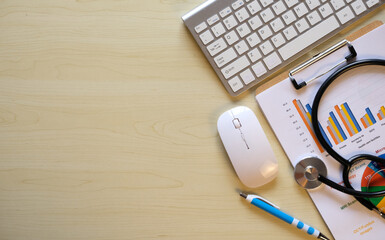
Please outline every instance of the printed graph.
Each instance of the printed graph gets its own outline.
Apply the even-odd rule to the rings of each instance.
[[[327,118],[327,119],[323,128],[320,123],[321,132],[324,138],[331,147],[334,145],[338,145],[343,142],[349,138],[362,131],[362,127],[366,129],[367,128],[373,125],[377,122],[369,107],[365,108],[365,112],[364,116],[359,119],[361,123],[360,125],[357,120],[348,103],[345,102],[339,106],[335,105],[333,111],[330,111]],[[312,127],[311,116],[312,110],[310,104],[303,105],[299,99],[293,99],[293,103],[302,120],[313,139],[322,154],[324,150],[316,137],[314,131]],[[377,116],[379,121],[385,119],[385,107],[383,106],[378,110]]]

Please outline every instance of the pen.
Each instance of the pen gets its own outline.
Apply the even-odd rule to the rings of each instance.
[[[309,226],[310,225],[305,224],[297,219],[279,210],[279,207],[266,200],[261,197],[256,195],[246,194],[241,192],[240,195],[241,196],[247,200],[247,201],[261,209],[288,223],[309,234],[310,235],[322,240],[330,240],[325,236],[324,236],[321,232],[314,228]]]

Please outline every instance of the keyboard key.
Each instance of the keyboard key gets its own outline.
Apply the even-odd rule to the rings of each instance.
[[[218,24],[214,25],[211,29],[215,36],[218,37],[225,33],[226,31],[222,23],[220,21]]]
[[[237,55],[233,48],[230,48],[228,49],[216,57],[214,59],[215,62],[219,68],[220,68],[228,63],[237,57]]]
[[[224,38],[221,38],[215,41],[207,47],[207,51],[208,50],[210,55],[213,56],[214,56],[225,49],[227,46],[227,45],[223,39]]]
[[[252,29],[252,30],[256,30],[258,28],[263,25],[263,24],[259,17],[257,15],[255,16],[248,21]]]
[[[250,13],[253,15],[260,11],[261,9],[261,7],[257,1],[255,1],[251,2],[251,3],[247,5],[247,9],[248,8]]]
[[[277,48],[284,44],[286,42],[282,34],[280,33],[278,33],[278,34],[272,37],[271,39],[275,47]]]
[[[319,6],[320,4],[319,0],[306,0],[306,3],[310,10],[312,10]]]
[[[292,41],[288,43],[278,50],[283,60],[286,60],[305,48],[322,38],[332,31],[338,28],[340,25],[335,17],[332,16],[324,20],[320,23],[304,33]]]
[[[368,5],[369,9],[370,8],[379,3],[379,0],[370,0],[365,3]]]
[[[289,26],[291,27],[286,28],[283,32],[287,40],[290,40],[296,36],[297,36],[297,33],[293,26]]]
[[[247,51],[249,50],[249,48],[244,40],[241,41],[234,46],[239,55],[241,55]]]
[[[309,26],[306,20],[304,19],[306,18],[303,18],[301,19],[295,23],[295,25],[299,33],[302,33],[303,32],[309,28]]]
[[[242,0],[238,0],[232,4],[232,8],[235,10],[236,10],[244,5],[244,2]]]
[[[337,16],[341,23],[342,24],[343,24],[354,18],[354,14],[350,8],[351,7],[347,6],[341,10],[338,13],[337,11]]]
[[[241,9],[235,13],[236,16],[239,22],[242,22],[249,18],[250,16],[245,8],[243,8]]]
[[[261,3],[263,7],[266,7],[274,2],[273,0],[260,0]]]
[[[267,41],[263,43],[259,46],[263,54],[266,55],[275,49],[273,47],[269,40],[267,40]]]
[[[243,81],[246,85],[254,81],[255,79],[254,75],[253,74],[250,69],[246,69],[245,71],[240,74],[240,76]]]
[[[221,70],[222,73],[225,78],[228,79],[242,70],[248,66],[249,66],[250,63],[245,55],[244,55],[233,62],[226,66],[222,69]]]
[[[363,2],[360,0],[356,0],[358,1],[353,2],[351,5],[355,13],[358,15],[362,13],[367,9]]]
[[[236,29],[241,38],[242,38],[250,33],[251,31],[247,24],[248,23],[243,23],[243,24],[237,27]]]
[[[229,30],[236,26],[238,24],[236,20],[233,15],[231,15],[223,21],[227,29]]]
[[[265,23],[266,23],[273,19],[274,17],[274,15],[270,8],[267,8],[267,9],[261,12],[260,15]]]
[[[275,52],[274,52],[265,58],[263,60],[268,68],[270,70],[271,70],[276,67],[280,64],[282,63],[282,62],[279,57],[277,53]]]
[[[250,46],[251,47],[253,47],[260,43],[261,41],[257,34],[255,33],[253,33],[246,38],[246,39]]]
[[[265,40],[272,35],[271,29],[270,29],[268,25],[263,26],[260,30],[259,28],[258,32],[259,34],[263,40]]]
[[[337,10],[338,10],[344,6],[345,6],[345,4],[343,0],[331,0],[331,3],[334,9]]]
[[[199,36],[204,45],[206,45],[212,41],[213,39],[214,41],[214,38],[210,31],[208,30],[206,31]]]
[[[313,12],[307,15],[307,18],[311,25],[314,25],[320,21],[321,21],[321,17],[319,15],[317,11],[313,11]]]
[[[297,1],[299,0],[285,0],[285,1],[289,8],[290,8],[299,2]]]
[[[232,12],[230,7],[226,7],[226,8],[220,11],[219,13],[222,18],[224,18],[230,14]]]
[[[243,85],[238,76],[235,77],[228,81],[228,83],[233,91],[236,92],[244,87],[243,86]]]
[[[286,25],[288,25],[293,22],[297,19],[292,10],[290,10],[286,12],[282,15],[283,20],[285,21]]]
[[[228,44],[231,45],[239,40],[239,38],[235,32],[234,30],[225,35],[225,38]]]
[[[333,13],[333,11],[330,5],[328,4],[330,3],[327,3],[325,4],[319,8],[319,12],[320,11],[323,18],[325,18],[331,14]]]
[[[295,7],[294,6],[294,10],[299,18],[306,14],[307,12],[308,14],[308,10],[305,4],[303,3],[300,4]]]
[[[219,21],[219,16],[216,14],[211,17],[207,19],[207,22],[210,26]]]
[[[272,7],[276,15],[279,15],[288,9],[286,7],[285,5],[282,1],[282,0],[278,2],[277,2],[272,5]]]
[[[207,28],[207,24],[204,22],[201,23],[194,28],[197,33],[199,33],[206,29]]]
[[[249,52],[248,53],[249,59],[250,57],[251,62],[253,62],[253,63],[262,58],[262,56],[257,48],[255,48]]]
[[[270,25],[275,33],[276,32],[277,32],[284,28],[284,24],[281,19],[282,18],[277,18],[271,22]]]
[[[260,60],[259,62],[252,66],[252,69],[257,77],[259,77],[263,75],[268,71],[266,69]]]

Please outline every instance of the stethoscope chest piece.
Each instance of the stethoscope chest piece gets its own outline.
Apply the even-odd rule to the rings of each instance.
[[[327,170],[325,165],[322,160],[316,157],[307,157],[298,162],[294,170],[294,175],[295,179],[298,184],[306,189],[313,189],[318,187],[323,183],[318,180],[318,176],[321,175],[326,177],[327,173]]]

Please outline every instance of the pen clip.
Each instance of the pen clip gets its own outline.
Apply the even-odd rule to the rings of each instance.
[[[254,197],[266,203],[267,204],[271,205],[271,206],[276,208],[279,209],[280,209],[280,207],[263,198],[259,196],[255,195]]]

